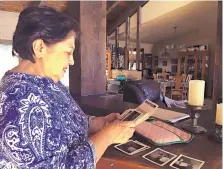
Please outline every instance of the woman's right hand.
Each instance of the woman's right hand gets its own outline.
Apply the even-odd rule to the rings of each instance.
[[[133,135],[133,134],[135,130],[135,122],[129,121],[126,121],[122,122],[114,122],[109,124],[103,129],[102,130],[105,134],[109,140],[110,144],[126,143]]]

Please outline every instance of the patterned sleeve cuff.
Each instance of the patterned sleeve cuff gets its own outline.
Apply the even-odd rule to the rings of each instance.
[[[93,156],[94,164],[94,168],[96,169],[96,162],[97,160],[95,148],[93,142],[90,140],[88,140],[88,142],[91,148]]]

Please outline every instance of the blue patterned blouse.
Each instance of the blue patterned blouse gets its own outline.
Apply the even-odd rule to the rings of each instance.
[[[96,159],[94,146],[90,140],[88,140],[88,118],[73,99],[66,88],[61,82],[55,83],[51,79],[20,73],[7,72],[0,82],[0,168],[8,169],[9,168],[18,168],[65,169],[91,169],[95,168],[95,163]]]

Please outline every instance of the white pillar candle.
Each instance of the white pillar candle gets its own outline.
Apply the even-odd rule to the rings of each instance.
[[[189,84],[189,88],[188,103],[190,105],[199,106],[203,106],[204,100],[204,95],[205,85],[205,81],[203,80],[190,80]]]
[[[222,121],[222,103],[218,104],[217,103],[216,117],[216,124],[221,125],[223,124]]]

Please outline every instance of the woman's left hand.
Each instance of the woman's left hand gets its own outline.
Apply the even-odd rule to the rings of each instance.
[[[118,113],[112,113],[104,117],[93,117],[90,121],[90,134],[96,133],[96,132],[100,130],[107,125],[112,122],[116,120],[116,119],[120,119],[120,116],[122,116]]]

